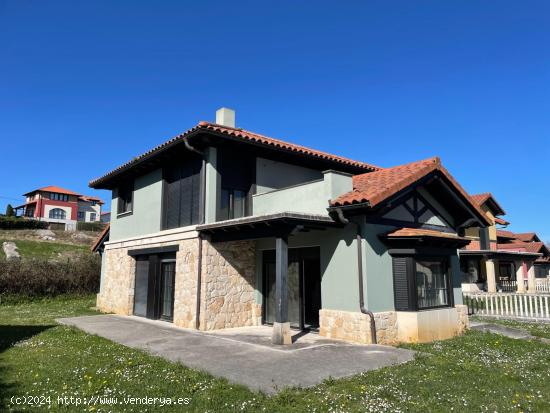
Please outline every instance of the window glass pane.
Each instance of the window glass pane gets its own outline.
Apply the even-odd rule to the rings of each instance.
[[[246,195],[245,191],[235,190],[233,192],[233,218],[237,218],[244,217],[245,215]]]
[[[448,282],[444,262],[440,261],[416,261],[416,275],[417,297],[418,309],[442,306],[446,306],[449,304],[448,291]]]
[[[229,190],[225,189],[222,189],[221,193],[220,208],[220,220],[225,220],[229,219],[229,215],[230,207],[229,209],[230,201],[230,194]]]

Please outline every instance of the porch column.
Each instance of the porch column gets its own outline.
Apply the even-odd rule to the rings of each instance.
[[[528,292],[531,293],[536,293],[536,284],[535,269],[534,262],[526,262],[528,270],[527,272],[528,276]]]
[[[285,236],[276,238],[276,274],[275,297],[276,301],[275,316],[275,321],[273,325],[272,339],[272,343],[281,345],[292,343],[290,328],[290,323],[288,317],[288,238]]]
[[[517,292],[520,293],[525,293],[524,275],[523,270],[523,262],[521,261],[515,261],[514,263],[516,271]]]
[[[491,293],[496,293],[496,282],[495,267],[495,263],[493,259],[487,259],[485,263],[486,267],[487,287],[488,292]]]

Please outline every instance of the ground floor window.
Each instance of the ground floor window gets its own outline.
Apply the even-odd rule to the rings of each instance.
[[[481,264],[479,259],[476,259],[461,257],[460,264],[461,264],[462,282],[467,283],[479,283],[484,282],[484,278],[481,269]]]
[[[452,306],[452,286],[450,272],[447,257],[427,257],[405,256],[395,256],[393,259],[393,271],[394,293],[395,308],[399,311],[414,311],[442,307]]]
[[[419,309],[431,308],[449,305],[449,295],[450,285],[446,268],[446,260],[416,260],[416,276],[417,305]]]

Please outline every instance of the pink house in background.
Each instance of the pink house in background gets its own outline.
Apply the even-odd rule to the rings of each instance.
[[[101,215],[101,209],[104,202],[100,199],[96,197],[82,195],[70,190],[56,186],[47,186],[30,191],[25,194],[25,203],[14,208],[16,214],[32,219],[49,222],[52,229],[75,230],[77,222],[99,222]]]

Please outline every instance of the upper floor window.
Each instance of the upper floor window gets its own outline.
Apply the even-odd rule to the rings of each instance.
[[[91,201],[91,206],[96,206],[97,202],[98,201]]]
[[[131,212],[133,207],[133,182],[122,185],[118,188],[118,214],[126,213],[127,212]]]
[[[49,218],[56,219],[66,219],[66,213],[63,209],[57,208],[53,208],[55,209],[50,210],[49,214]]]
[[[65,194],[55,193],[49,193],[49,198],[50,200],[54,200],[68,202],[69,200],[69,195]]]
[[[200,219],[201,195],[200,180],[200,174],[202,161],[199,157],[194,157],[189,159],[183,159],[177,164],[165,166],[163,172],[163,201],[162,208],[163,212],[162,223],[162,229],[178,228],[198,223]]]
[[[90,221],[96,221],[96,213],[90,213]]]
[[[229,219],[240,218],[246,216],[246,198],[247,196],[245,191],[233,189],[222,189],[221,193],[220,208],[220,215],[219,220],[225,220]]]

